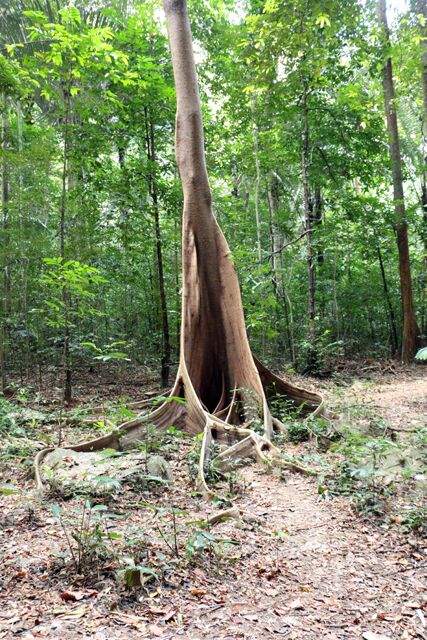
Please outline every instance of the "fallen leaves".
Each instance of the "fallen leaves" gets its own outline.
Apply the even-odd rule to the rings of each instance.
[[[150,633],[156,637],[160,637],[163,636],[164,632],[164,628],[160,628],[162,627],[153,624],[149,626],[149,629]]]
[[[98,591],[94,589],[90,590],[82,591],[65,591],[60,594],[60,598],[64,601],[76,602],[82,600],[86,598],[92,597],[98,594]]]
[[[54,609],[53,613],[58,617],[69,620],[78,619],[84,617],[91,609],[93,605],[85,604],[75,608],[68,608],[62,607]]]
[[[426,632],[425,605],[422,600],[423,578],[417,563],[424,558],[419,547],[410,548],[400,534],[392,531],[378,531],[365,522],[356,522],[340,498],[328,503],[320,500],[311,481],[294,476],[284,485],[248,466],[243,473],[253,487],[238,499],[242,512],[255,511],[262,519],[262,527],[236,529],[233,521],[217,523],[223,537],[240,536],[242,555],[234,564],[200,562],[183,571],[170,573],[167,582],[136,590],[135,594],[119,593],[110,573],[100,576],[99,590],[83,588],[89,583],[81,578],[73,579],[65,568],[56,573],[46,560],[46,538],[56,547],[61,544],[62,537],[55,520],[43,517],[46,526],[42,532],[25,523],[19,531],[19,540],[15,529],[0,529],[0,541],[5,550],[10,579],[2,596],[4,604],[0,614],[0,624],[10,628],[0,638],[35,637],[76,638],[76,634],[101,640],[111,637],[125,637],[129,639],[185,637],[184,625],[192,638],[208,637],[214,628],[214,637],[255,637],[260,640],[283,637],[302,640],[308,637],[338,640],[345,636],[369,640],[413,640]],[[184,481],[179,486],[181,502],[189,512],[195,509],[200,520],[200,502],[195,503]],[[293,535],[276,545],[271,535],[274,530],[289,530]],[[144,517],[136,505],[131,517],[137,521]],[[119,496],[116,503],[125,510],[127,497]],[[58,624],[53,635],[43,632],[52,624]],[[170,582],[177,577],[178,589]]]
[[[136,629],[141,632],[146,632],[147,628],[146,619],[134,615],[122,613],[117,613],[112,616],[111,620],[120,625],[127,626]]]
[[[383,634],[374,633],[374,632],[367,631],[362,634],[362,636],[363,640],[392,640],[392,638]]]

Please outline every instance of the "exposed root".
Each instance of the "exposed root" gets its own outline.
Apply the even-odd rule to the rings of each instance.
[[[251,459],[269,468],[275,466],[306,475],[317,475],[313,471],[292,461],[285,460],[280,451],[271,441],[273,431],[286,432],[286,427],[278,419],[271,416],[267,402],[267,389],[263,398],[264,434],[262,435],[249,427],[252,421],[242,426],[228,423],[238,412],[236,405],[240,400],[236,385],[233,390],[230,402],[221,410],[221,403],[225,404],[226,394],[222,389],[220,401],[216,406],[216,416],[208,412],[196,394],[184,364],[182,364],[176,383],[170,394],[170,398],[151,413],[139,415],[109,433],[98,438],[75,445],[63,445],[68,449],[88,452],[106,449],[126,450],[132,448],[139,440],[143,440],[147,425],[153,425],[162,431],[173,425],[182,428],[191,433],[203,433],[197,484],[199,490],[207,496],[214,495],[206,479],[206,471],[211,463],[221,472],[227,472],[246,460]],[[276,396],[281,395],[281,385],[285,385],[286,391],[293,390],[291,402],[303,405],[303,412],[307,413],[306,401],[312,409],[316,399],[317,406],[313,413],[322,411],[323,404],[320,396],[297,388],[271,374],[275,382],[274,392]],[[42,469],[43,459],[54,449],[50,448],[38,452],[35,459],[35,477],[37,489],[41,491],[44,487]],[[213,457],[214,444],[224,448]],[[185,405],[178,402],[176,397],[185,399]],[[84,420],[88,424],[95,422],[96,418]],[[218,415],[225,415],[223,420]]]
[[[282,469],[286,469],[292,472],[301,474],[301,475],[313,477],[317,477],[318,473],[314,470],[298,464],[292,461],[283,458],[280,465]]]
[[[231,518],[238,519],[240,518],[242,514],[241,510],[234,506],[230,508],[217,513],[207,518],[206,521],[209,527],[219,523]]]

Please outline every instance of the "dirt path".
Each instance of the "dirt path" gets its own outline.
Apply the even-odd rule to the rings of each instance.
[[[401,534],[398,527],[383,528],[367,523],[356,517],[345,499],[326,500],[318,495],[316,481],[295,475],[287,475],[284,481],[252,465],[244,471],[247,487],[237,504],[247,516],[241,521],[227,521],[215,527],[215,536],[239,540],[235,563],[228,561],[215,568],[200,567],[189,571],[175,588],[153,586],[138,602],[130,599],[117,603],[112,584],[94,593],[83,589],[84,598],[76,602],[62,602],[60,592],[73,588],[63,575],[59,580],[49,576],[46,547],[61,535],[50,519],[46,526],[46,511],[39,516],[43,523],[4,526],[0,531],[0,544],[6,561],[0,571],[4,577],[0,613],[0,638],[48,638],[108,640],[151,638],[202,640],[252,640],[276,638],[330,640],[357,638],[372,640],[427,638],[426,558],[419,540]],[[383,383],[370,388],[353,386],[348,395],[349,400],[356,394],[358,401],[373,406],[397,428],[424,422],[427,393],[427,378],[423,373],[399,382]],[[180,477],[178,489],[185,495],[189,485]]]
[[[291,477],[286,484],[275,481],[266,486],[266,478],[254,472],[252,488],[244,506],[267,520],[263,528],[245,532],[244,548],[248,558],[244,574],[233,584],[227,585],[227,600],[222,608],[201,618],[196,614],[193,631],[187,634],[187,638],[241,638],[250,639],[279,637],[313,639],[359,638],[368,631],[394,638],[409,638],[413,629],[422,630],[419,611],[423,605],[423,570],[415,568],[422,554],[394,534],[358,522],[343,503],[327,504],[321,501],[312,482],[299,477]],[[282,543],[278,543],[274,530],[282,530],[289,533]]]
[[[410,370],[405,377],[394,376],[384,380],[379,384],[371,385],[361,382],[357,382],[353,384],[348,396],[358,403],[366,406],[374,410],[384,417],[391,425],[402,431],[410,430],[427,423],[427,367],[419,367]]]

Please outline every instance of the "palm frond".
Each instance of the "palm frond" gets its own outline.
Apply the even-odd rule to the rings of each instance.
[[[415,356],[415,361],[418,362],[427,362],[427,347],[422,347],[424,348],[419,349]]]

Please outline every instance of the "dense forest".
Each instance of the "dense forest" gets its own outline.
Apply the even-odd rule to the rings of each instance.
[[[427,639],[424,538],[427,532],[427,108],[427,0],[147,0],[0,0],[0,639],[25,638],[211,640],[348,640]]]
[[[361,354],[380,357],[399,354],[408,362],[426,334],[426,80],[427,5],[421,0],[400,13],[379,16],[375,3],[348,2],[236,2],[213,1],[191,5],[197,67],[202,98],[206,151],[215,215],[228,240],[241,285],[247,329],[254,351],[263,358],[300,371],[319,372],[330,370],[334,360]],[[130,358],[133,362],[157,364],[163,385],[168,386],[171,366],[178,362],[181,291],[181,190],[173,153],[174,87],[165,29],[156,3],[84,3],[67,6],[47,1],[2,3],[1,16],[1,157],[2,193],[1,258],[1,372],[3,389],[17,374],[64,362],[70,400],[73,368],[98,359]]]

